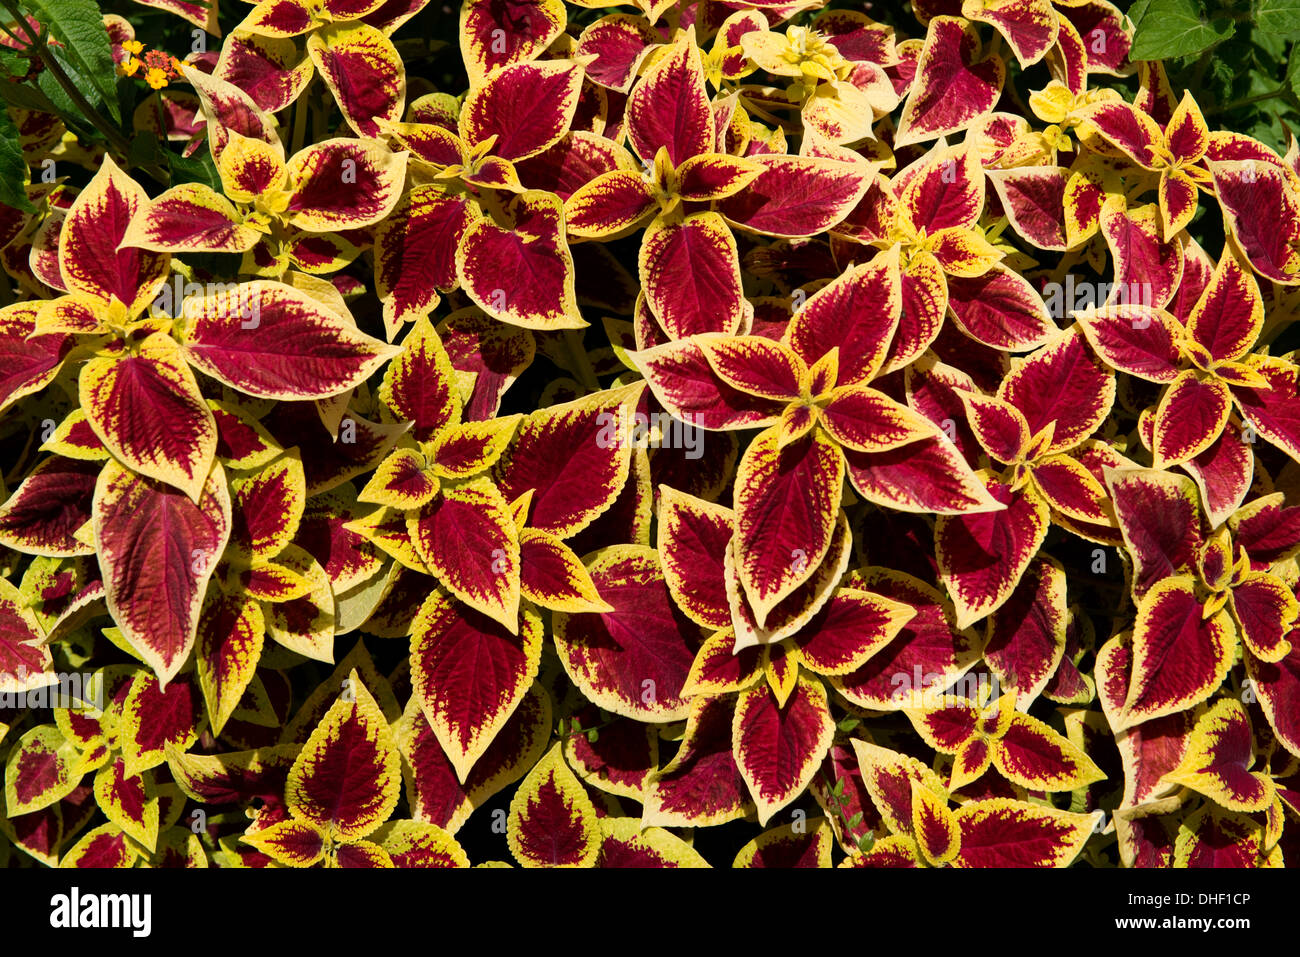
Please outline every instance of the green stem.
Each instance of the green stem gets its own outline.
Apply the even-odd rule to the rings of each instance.
[[[85,118],[101,132],[113,147],[127,155],[129,151],[129,142],[101,116],[85,98],[49,50],[48,43],[37,43],[34,48],[43,64],[76,107],[81,110]],[[5,6],[13,15],[18,16],[16,9],[9,0],[5,0]]]
[[[556,737],[563,739],[586,735],[593,731],[597,731],[612,726],[621,719],[617,716],[613,718],[588,727],[580,727],[575,730],[563,732],[557,732]]]
[[[1284,84],[1270,91],[1238,99],[1209,109],[1205,111],[1207,116],[1227,112],[1248,105],[1272,99],[1286,92],[1286,85]]]

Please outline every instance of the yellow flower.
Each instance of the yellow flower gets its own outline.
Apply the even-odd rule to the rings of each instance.
[[[168,85],[168,76],[165,70],[155,67],[147,70],[144,78],[150,87],[156,90],[164,88]]]
[[[142,53],[144,46],[141,41],[133,40],[128,40],[121,44],[122,48],[134,56],[138,56]]]

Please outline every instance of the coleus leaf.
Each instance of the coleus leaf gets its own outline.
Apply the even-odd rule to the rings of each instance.
[[[733,756],[733,722],[735,707],[732,697],[699,695],[691,700],[685,733],[677,754],[662,768],[650,775],[645,786],[643,826],[709,826],[741,818],[755,809],[748,787]]]
[[[768,155],[753,158],[760,168],[758,176],[743,190],[723,200],[719,208],[730,224],[763,235],[789,238],[812,236],[832,229],[848,216],[866,192],[870,184],[869,168],[832,159],[801,156]]]
[[[636,79],[639,66],[660,41],[659,35],[645,18],[626,14],[613,14],[602,17],[584,28],[577,44],[576,53],[580,56],[592,56],[595,60],[586,66],[586,76],[593,82],[619,92],[627,93]]]
[[[434,438],[442,428],[455,421],[460,415],[460,400],[455,385],[452,365],[440,338],[426,318],[416,321],[403,340],[400,352],[388,366],[379,390],[379,400],[396,421],[411,421],[411,434],[418,442],[426,442]]]
[[[460,139],[469,144],[482,144],[496,137],[492,147],[493,155],[513,162],[538,154],[556,142],[568,131],[577,107],[583,72],[576,62],[563,60],[513,63],[496,71],[470,90],[459,117]]]
[[[1084,751],[1052,730],[1047,724],[1020,712],[1012,715],[1008,726],[993,748],[992,762],[1008,780],[1027,788],[1049,791],[1075,790],[1105,779],[1105,775]]]
[[[910,94],[904,106],[895,141],[896,146],[926,141],[940,135],[963,129],[984,113],[992,109],[1000,94],[1005,74],[1005,66],[1000,57],[992,53],[979,58],[980,42],[973,26],[956,17],[938,16],[930,20]]]
[[[1122,197],[1111,197],[1103,204],[1099,217],[1100,226],[1115,263],[1115,296],[1125,295],[1130,303],[1136,302],[1149,307],[1162,308],[1168,303],[1181,278],[1184,260],[1181,244],[1176,237],[1169,241],[1162,241],[1158,224],[1158,213],[1154,205],[1129,210]]]
[[[455,834],[472,812],[500,790],[522,777],[533,767],[546,751],[552,727],[550,698],[540,685],[534,683],[462,783],[414,697],[409,701],[398,731],[398,743],[404,759],[403,767],[412,815],[416,820],[430,822]]]
[[[753,797],[761,823],[765,823],[778,811],[797,797],[816,773],[829,748],[835,728],[828,709],[826,693],[819,680],[800,675],[794,690],[782,707],[765,684],[761,684],[741,692],[737,700],[733,728],[733,748],[737,766]]]
[[[91,517],[91,506],[96,478],[102,466],[97,462],[80,461],[55,455],[40,463],[0,507],[0,544],[17,551],[35,555],[58,556],[88,555],[94,552],[94,547],[78,539],[75,534]]]
[[[238,706],[255,674],[262,650],[265,631],[265,620],[260,605],[250,597],[236,598],[217,593],[210,593],[201,611],[196,637],[195,659],[197,673],[214,733],[219,735],[227,720]]]
[[[537,764],[524,780],[512,800],[507,825],[507,841],[516,860],[524,867],[590,867],[596,864],[602,841],[596,811],[578,779],[564,762],[561,746],[557,743]]]
[[[117,825],[110,822],[95,828],[85,834],[59,861],[59,868],[131,868],[141,856],[141,851]]]
[[[671,832],[661,828],[642,829],[640,820],[635,818],[615,818],[606,816],[599,819],[602,842],[597,866],[604,868],[626,867],[691,868],[703,868],[709,866],[706,860],[685,841]]]
[[[911,607],[914,613],[891,642],[879,650],[861,667],[849,675],[832,677],[831,682],[846,699],[862,707],[895,710],[908,704],[912,695],[922,690],[927,675],[941,687],[948,686],[979,659],[984,644],[969,633],[955,629],[953,608],[933,586],[905,573],[874,566],[850,577],[856,586]]]
[[[1173,857],[1173,867],[1213,867],[1248,868],[1261,866],[1261,860],[1264,856],[1260,826],[1247,815],[1222,811],[1212,804],[1207,804],[1191,814],[1179,826]]]
[[[78,382],[80,402],[96,435],[118,460],[136,472],[184,491],[192,500],[197,498],[215,458],[217,436],[213,417],[202,398],[183,351],[170,336],[159,332],[148,335],[133,352],[122,351],[89,359],[83,367]]]
[[[1068,248],[1069,240],[1066,225],[1065,192],[1070,173],[1064,167],[1036,166],[1007,169],[989,169],[986,173],[1015,231],[1032,245],[1040,249],[1058,251]]]
[[[1300,267],[1300,254],[1292,244],[1297,206],[1287,175],[1278,165],[1253,159],[1230,158],[1220,161],[1208,160],[1207,164],[1227,227],[1240,245],[1247,260],[1258,274],[1280,284],[1295,284]]]
[[[1045,687],[1063,659],[1066,645],[1069,612],[1066,604],[1067,582],[1063,568],[1049,560],[1039,560],[1029,567],[1007,601],[990,616],[987,641],[984,651],[985,660],[1008,692],[1016,695],[1018,708],[1025,710]]]
[[[833,832],[826,818],[821,817],[766,830],[741,848],[731,865],[736,868],[830,868]]]
[[[115,299],[123,304],[131,316],[138,315],[152,300],[158,288],[167,278],[169,256],[130,248],[119,248],[135,215],[148,201],[144,190],[120,169],[110,157],[105,157],[103,165],[70,208],[59,232],[58,260],[64,288],[71,293],[83,293],[106,304]]]
[[[194,642],[204,591],[231,533],[231,506],[223,469],[215,463],[195,502],[169,487],[133,473],[111,461],[101,471],[95,488],[92,521],[109,611],[129,644],[165,683],[173,678],[186,662]]]
[[[134,219],[124,238],[129,245],[142,249],[172,252],[244,252],[252,248],[261,238],[255,229],[240,222],[241,215],[230,201],[203,184],[188,183],[171,188],[148,204],[142,215]],[[235,151],[227,150],[226,156]]]
[[[643,238],[639,259],[639,272],[650,310],[672,339],[699,333],[737,331],[743,308],[739,254],[735,238],[719,214],[699,211],[678,222],[659,218],[651,224]]]
[[[1092,831],[1101,812],[1079,814],[1003,798],[968,802],[957,809],[956,814],[961,833],[961,849],[951,864],[956,867],[1066,867],[1076,858]]]
[[[423,822],[399,820],[382,825],[370,835],[374,842],[391,860],[393,866],[400,868],[442,868],[470,866],[468,855],[454,837],[439,826]]]
[[[1258,435],[1294,459],[1300,456],[1300,399],[1297,395],[1297,372],[1291,364],[1274,360],[1263,359],[1254,366],[1254,370],[1268,382],[1267,388],[1237,387],[1233,389],[1233,395],[1238,407]]]
[[[587,698],[605,710],[639,720],[668,721],[686,718],[689,706],[682,692],[701,638],[699,628],[673,605],[656,554],[646,546],[622,545],[602,549],[588,559],[588,570],[599,597],[608,607],[608,611],[576,614],[560,613],[555,616],[554,640],[560,661],[575,684]]]
[[[1294,706],[1300,698],[1300,638],[1293,630],[1288,636],[1291,648],[1285,657],[1276,663],[1261,661],[1247,652],[1246,657],[1247,670],[1256,688],[1261,709],[1281,744],[1291,753],[1300,756],[1300,721]]]
[[[1042,299],[1024,277],[1000,263],[995,263],[979,276],[950,275],[948,279],[949,307],[960,329],[976,341],[996,349],[1010,351],[1025,351],[1043,344],[1056,333],[1056,328]]]
[[[1148,590],[1139,604],[1133,633],[1134,655],[1132,678],[1119,721],[1122,728],[1189,708],[1209,698],[1222,682],[1232,662],[1234,627],[1226,609],[1208,615],[1196,595],[1191,576],[1181,575],[1161,580]]]
[[[602,723],[594,740],[577,730],[565,737],[564,746],[565,758],[587,785],[618,796],[626,796],[639,801],[643,795],[645,780],[659,766],[659,739],[652,726],[629,719],[617,719]],[[600,714],[596,709],[583,709],[583,721]]]
[[[232,511],[232,532],[228,548],[249,564],[276,558],[291,541],[297,532],[306,501],[306,486],[301,461],[294,455],[286,454],[255,472],[234,478],[230,483]]]
[[[566,539],[588,526],[613,503],[627,480],[631,454],[630,428],[642,388],[640,384],[604,391],[572,401],[536,410],[521,421],[510,446],[492,469],[494,480],[507,500],[514,501],[531,490],[528,525]]]
[[[35,335],[35,327],[39,306],[34,303],[15,303],[0,309],[0,339],[9,358],[5,371],[0,376],[0,412],[17,401],[42,389],[55,378],[73,344],[73,339],[67,334]]]
[[[545,329],[581,328],[587,324],[578,312],[572,256],[565,241],[563,203],[557,196],[538,190],[521,192],[515,202],[515,220],[512,229],[505,229],[486,217],[473,223],[465,230],[457,249],[455,263],[458,282],[470,299],[492,317],[524,328]],[[512,281],[518,275],[534,275],[538,280],[522,289]]]
[[[734,515],[730,509],[660,485],[658,500],[658,549],[664,577],[674,603],[687,616],[705,627],[724,628],[731,622],[724,582],[724,563],[734,525]]]
[[[1053,423],[1052,437],[1044,452],[1063,452],[1074,448],[1101,426],[1112,408],[1116,390],[1114,375],[1087,347],[1085,337],[1075,330],[1069,330],[1056,336],[1044,346],[1022,359],[1016,359],[998,389],[998,396],[1016,407],[1024,417],[1031,435],[1036,435]]]
[[[196,742],[206,723],[198,689],[188,679],[172,680],[164,686],[150,674],[137,672],[130,682],[120,709],[116,739],[125,762],[125,774],[134,775],[161,765],[166,759],[167,748],[172,747],[183,752]]]
[[[863,784],[880,817],[891,832],[911,837],[914,825],[916,784],[947,801],[947,792],[937,774],[915,758],[854,738],[851,743],[861,773]]]
[[[5,792],[7,815],[14,816],[34,812],[58,802],[77,787],[84,773],[81,753],[75,742],[68,740],[54,724],[37,725],[23,735],[9,754],[5,770]]]
[[[868,263],[851,267],[812,295],[790,320],[788,330],[790,347],[810,366],[833,349],[837,350],[837,385],[847,385],[869,382],[881,371],[897,326],[902,305],[901,280],[897,252],[876,256]]]
[[[346,681],[337,701],[332,705],[303,746],[286,779],[286,804],[293,818],[326,831],[340,840],[353,841],[366,836],[387,819],[398,800],[400,788],[399,754],[387,721],[375,700],[354,670]]]
[[[495,484],[482,476],[446,488],[437,498],[407,516],[407,532],[418,556],[450,593],[473,609],[514,631],[521,590],[520,547],[519,534],[506,500]]]
[[[96,773],[94,787],[97,804],[110,821],[152,853],[158,840],[159,820],[159,802],[150,772],[127,776],[123,759],[117,756]]]
[[[878,452],[844,451],[847,473],[853,488],[870,501],[901,511],[956,515],[996,511],[1007,506],[994,497],[984,483],[971,469],[959,451],[945,435],[936,435],[888,451]]]
[[[0,580],[0,689],[9,694],[25,691],[55,683],[56,679],[50,670],[52,657],[38,620],[19,589],[6,580]]]
[[[309,821],[292,818],[287,818],[273,823],[256,831],[244,834],[240,839],[260,851],[276,862],[290,867],[311,867],[325,858],[325,836],[321,829]]]
[[[1273,781],[1266,773],[1249,771],[1254,759],[1254,739],[1248,714],[1241,702],[1225,698],[1215,702],[1202,713],[1194,725],[1180,763],[1165,775],[1163,780],[1188,787],[1210,798],[1223,808],[1233,811],[1257,811],[1266,809],[1273,802],[1274,790]]]
[[[235,85],[219,77],[206,73],[194,66],[182,63],[179,68],[180,72],[194,87],[202,108],[208,137],[208,144],[214,159],[218,159],[229,141],[231,132],[269,143],[277,142],[276,124],[272,116],[260,107],[251,96]]]
[[[542,639],[541,619],[526,607],[515,624],[509,627],[461,605],[437,589],[429,595],[416,616],[412,629],[411,664],[412,686],[427,719],[462,782],[466,782],[468,773],[523,699],[539,668]],[[485,660],[494,663],[491,669],[483,667]]]
[[[395,121],[400,118],[405,99],[406,77],[402,59],[392,42],[383,32],[363,22],[345,22],[328,25],[313,32],[307,41],[307,50],[318,72],[333,95],[349,125],[362,137],[376,137],[380,135],[379,119]]]
[[[675,168],[692,156],[713,152],[715,141],[714,122],[707,95],[703,67],[693,30],[688,30],[660,55],[631,91],[627,104],[628,133],[632,146],[643,160],[652,162],[660,148],[667,148],[669,160]]]
[[[241,284],[238,293],[213,292],[197,304],[184,338],[183,350],[186,358],[203,372],[242,392],[260,398],[294,400],[327,398],[353,388],[399,351],[359,332],[339,316],[303,293],[285,284],[262,280]]]
[[[1008,600],[1046,536],[1049,524],[1048,508],[1028,494],[1011,491],[1010,486],[995,484],[990,487],[991,496],[1006,506],[1003,510],[952,516],[940,516],[936,523],[935,535],[940,576],[953,598],[957,611],[957,627],[965,627],[995,611]]]
[[[293,42],[283,38],[275,38],[236,32],[224,41],[214,75],[243,90],[263,109],[273,113],[283,109],[298,98],[313,75],[313,67],[309,57],[303,57]]]
[[[458,33],[462,56],[472,80],[477,83],[494,71],[513,63],[535,60],[561,32],[566,22],[565,8],[560,0],[511,0],[505,4],[489,0],[470,0],[461,6]]]
[[[556,536],[542,530],[525,528],[520,532],[521,570],[521,595],[534,603],[557,612],[574,613],[611,611],[612,607],[600,597],[598,590],[589,573],[573,550]]]
[[[386,327],[391,331],[410,320],[427,316],[439,302],[441,293],[449,292],[456,286],[455,255],[461,239],[478,214],[467,197],[446,195],[437,185],[429,184],[412,188],[377,228],[375,238],[376,292],[383,302]]]
[[[760,627],[771,610],[812,575],[828,551],[838,509],[844,473],[843,458],[833,442],[817,432],[781,448],[778,428],[767,430],[754,439],[738,466],[736,500],[737,572]]]
[[[390,213],[400,198],[405,177],[407,153],[393,153],[381,145],[347,138],[334,138],[308,146],[289,159],[285,170],[291,190],[285,214],[291,226],[312,232],[359,228],[376,224]]]

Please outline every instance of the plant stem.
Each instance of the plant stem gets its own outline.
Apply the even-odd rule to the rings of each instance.
[[[1229,111],[1244,106],[1274,98],[1285,92],[1287,86],[1283,84],[1270,91],[1241,98],[1206,110],[1206,115],[1213,115]]]

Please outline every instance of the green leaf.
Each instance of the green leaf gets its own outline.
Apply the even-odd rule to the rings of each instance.
[[[0,108],[0,203],[28,212],[34,211],[34,207],[30,203],[26,194],[25,186],[28,175],[26,161],[19,143],[19,134],[7,110]]]
[[[0,99],[7,104],[34,111],[62,115],[57,105],[43,91],[40,87],[22,82],[0,82]]]
[[[157,165],[165,159],[157,135],[151,131],[142,131],[134,136],[130,142],[130,149],[127,159],[131,167],[151,165]]]
[[[219,193],[222,188],[220,179],[208,149],[198,150],[194,156],[188,158],[174,153],[168,153],[167,158],[171,173],[171,186],[194,182],[208,186]]]
[[[1130,55],[1131,60],[1150,60],[1199,54],[1230,37],[1235,29],[1231,17],[1221,16],[1210,19],[1201,5],[1194,0],[1151,0],[1138,24]]]
[[[1290,88],[1297,97],[1300,97],[1300,53],[1293,49],[1287,67],[1285,79]]]
[[[1267,34],[1286,37],[1300,36],[1300,0],[1259,0],[1255,21],[1259,29]]]
[[[26,76],[31,62],[27,56],[12,50],[0,49],[0,68],[10,77],[20,79]]]
[[[103,14],[95,0],[21,0],[20,6],[30,11],[65,47],[64,54],[84,80],[97,92],[116,122],[121,123],[120,110],[116,100],[116,72],[109,39],[103,21]]]

